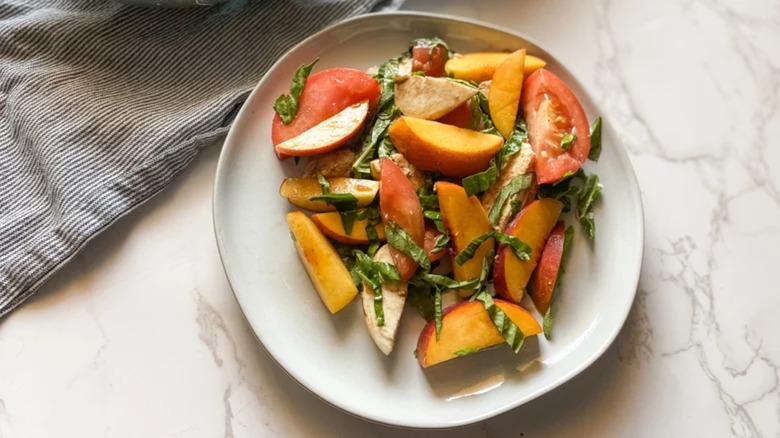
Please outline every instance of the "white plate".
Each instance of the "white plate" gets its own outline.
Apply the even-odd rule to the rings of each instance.
[[[328,402],[348,412],[376,422],[416,428],[438,428],[460,426],[494,416],[536,398],[572,378],[596,360],[612,342],[624,322],[634,297],[640,271],[643,241],[643,219],[639,190],[626,153],[616,144],[608,115],[600,112],[582,88],[557,59],[528,38],[480,22],[411,12],[361,16],[335,25],[307,39],[278,61],[254,90],[240,112],[228,136],[219,161],[214,196],[214,216],[216,236],[224,267],[240,306],[258,338],[278,364],[305,387]],[[505,347],[464,357],[424,370],[419,367],[413,354],[423,321],[411,307],[405,312],[394,353],[387,358],[376,348],[367,332],[358,300],[335,316],[329,313],[314,290],[294,250],[284,216],[292,207],[277,194],[283,177],[301,175],[291,159],[280,164],[269,141],[274,99],[288,90],[291,76],[298,66],[320,57],[316,70],[339,66],[366,69],[402,52],[412,38],[441,36],[455,50],[462,52],[523,48],[547,60],[549,69],[559,75],[579,97],[591,120],[598,115],[604,116],[603,155],[598,163],[587,162],[587,169],[597,171],[606,190],[596,209],[597,241],[587,242],[575,223],[577,233],[558,305],[552,343],[540,336],[528,340],[518,356]]]

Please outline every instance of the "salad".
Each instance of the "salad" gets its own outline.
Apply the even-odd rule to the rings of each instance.
[[[369,335],[384,354],[391,354],[402,313],[415,309],[428,321],[419,336],[415,355],[422,368],[505,344],[518,353],[526,337],[542,334],[551,339],[555,304],[575,227],[591,240],[595,238],[594,206],[603,191],[597,175],[581,169],[586,159],[597,161],[601,152],[601,118],[591,126],[577,97],[562,80],[545,68],[545,61],[520,49],[513,52],[456,53],[440,38],[414,39],[406,51],[367,72],[346,68],[332,68],[312,73],[317,60],[297,68],[288,93],[275,100],[271,140],[279,160],[293,159],[303,170],[301,176],[283,180],[279,194],[301,210],[286,215],[297,252],[323,303],[333,314],[343,309],[359,295]],[[526,292],[541,316],[537,318],[520,304]],[[578,226],[567,225],[560,216],[569,210]],[[458,302],[443,309],[442,296],[451,294]]]

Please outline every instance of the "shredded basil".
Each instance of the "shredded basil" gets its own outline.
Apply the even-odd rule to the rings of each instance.
[[[426,271],[430,270],[430,261],[424,250],[413,240],[409,234],[394,222],[390,220],[385,227],[385,231],[388,243],[399,251],[411,258],[419,264],[422,269]]]
[[[518,353],[524,342],[525,336],[519,328],[494,301],[492,296],[484,289],[474,295],[474,299],[482,302],[491,320],[507,344],[512,348],[513,352]]]
[[[354,222],[357,218],[357,213],[355,210],[357,207],[357,199],[354,195],[347,193],[331,193],[331,185],[318,170],[317,172],[317,178],[322,190],[322,195],[312,197],[309,199],[313,201],[320,200],[325,201],[326,203],[335,207],[339,213],[342,223],[343,228],[347,234],[351,234]]]
[[[441,290],[438,288],[434,288],[434,314],[435,324],[436,340],[439,340],[442,328],[442,301]]]
[[[389,263],[379,262],[375,261],[361,251],[355,250],[356,261],[352,269],[359,278],[367,285],[371,288],[374,296],[374,307],[377,326],[384,326],[382,283],[388,281],[400,281],[400,275],[395,266]]]
[[[300,96],[303,91],[306,81],[313,67],[319,61],[316,59],[309,65],[303,64],[297,69],[292,79],[290,90],[290,95],[283,94],[278,97],[273,106],[275,111],[285,125],[290,124],[298,113]]]
[[[518,117],[514,129],[502,146],[496,156],[496,160],[499,170],[503,170],[508,161],[509,157],[518,153],[521,149],[523,144],[528,142],[528,138],[526,122],[520,117]]]
[[[590,135],[590,150],[587,158],[593,161],[598,161],[602,150],[602,120],[599,116],[594,122],[591,128]]]
[[[327,181],[319,170],[316,172],[316,176],[318,180],[319,185],[321,186],[321,190],[322,194],[327,194],[331,193],[331,184]]]
[[[457,356],[463,356],[481,351],[481,349],[479,348],[465,348],[454,352],[453,354]]]
[[[431,251],[432,254],[437,254],[440,252],[445,250],[448,246],[451,240],[449,236],[445,233],[437,236],[434,246]]]
[[[490,165],[486,170],[464,178],[463,177],[462,184],[468,197],[486,190],[494,183],[495,183],[498,177],[498,169],[496,165],[495,160],[491,160]]]
[[[462,281],[457,281],[447,276],[422,272],[415,274],[415,276],[410,279],[410,283],[431,285],[454,290],[464,289],[467,290],[471,290],[477,287],[480,283],[480,279],[476,278]]]
[[[508,245],[518,259],[523,260],[530,260],[531,249],[528,245],[516,237],[493,230],[491,230],[475,238],[456,256],[455,260],[458,265],[462,265],[473,257],[478,249],[484,242],[490,238],[495,238],[501,244]]]
[[[493,225],[497,225],[500,219],[503,208],[507,200],[523,190],[527,189],[531,184],[533,177],[529,174],[524,174],[515,177],[505,186],[501,190],[489,212],[488,217]]]
[[[599,177],[595,174],[588,175],[584,184],[580,191],[577,203],[577,216],[584,230],[587,237],[593,241],[595,238],[595,222],[594,218],[593,205],[600,196],[603,188],[599,181]]]
[[[567,133],[562,136],[560,144],[561,150],[565,152],[569,150],[570,149],[577,138],[575,134],[571,133]]]
[[[547,311],[545,313],[543,321],[543,332],[546,339],[550,340],[553,324],[553,306],[560,292],[561,284],[561,279],[565,271],[565,266],[568,259],[569,248],[573,237],[574,231],[572,226],[568,226],[565,231],[561,262],[553,292]]]
[[[489,114],[489,108],[488,99],[481,92],[477,94],[481,113],[483,128],[481,132],[493,135],[501,136],[500,132],[496,129]]]
[[[467,128],[473,130],[477,130],[479,127],[483,119],[483,115],[480,104],[479,98],[472,98],[469,102],[469,109],[471,113],[471,117]],[[479,92],[478,95],[482,95]]]
[[[400,62],[404,59],[406,55],[402,55],[387,61],[380,66],[375,77],[379,83],[381,93],[377,113],[371,124],[371,128],[364,136],[361,143],[361,147],[352,166],[353,172],[357,176],[370,173],[369,163],[379,152],[380,156],[387,156],[393,153],[395,148],[387,136],[387,130],[395,118],[401,113],[394,103],[394,85]]]

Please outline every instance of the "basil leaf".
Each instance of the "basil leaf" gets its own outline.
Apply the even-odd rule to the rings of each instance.
[[[594,122],[591,128],[590,135],[590,150],[587,158],[593,161],[598,161],[602,150],[602,120],[599,116]]]
[[[435,324],[436,340],[439,340],[442,327],[442,303],[441,290],[435,287],[434,292],[434,314]]]
[[[493,225],[498,224],[504,205],[508,199],[521,191],[530,187],[532,180],[532,176],[529,174],[524,174],[514,177],[508,184],[502,188],[491,209],[488,215],[489,219]]]
[[[387,242],[392,246],[418,263],[422,269],[426,271],[430,270],[430,261],[427,255],[423,249],[419,247],[409,234],[394,222],[390,220],[385,227]]]
[[[400,275],[395,266],[389,263],[379,262],[372,259],[361,251],[355,249],[356,261],[353,269],[361,280],[371,287],[374,295],[374,308],[378,327],[384,325],[382,283],[388,281],[400,281]]]
[[[489,114],[489,108],[488,101],[484,94],[483,95],[480,91],[477,95],[482,115],[483,130],[480,132],[494,135],[501,136],[500,132],[496,129]]]
[[[387,136],[387,129],[401,112],[394,104],[394,90],[395,78],[400,62],[406,57],[402,55],[387,61],[380,66],[375,77],[380,85],[380,98],[377,113],[371,123],[371,128],[364,136],[361,143],[361,147],[352,166],[353,174],[370,174],[369,162],[379,153],[381,157],[390,155],[395,148]]]
[[[471,113],[471,117],[467,128],[472,130],[476,130],[479,126],[483,119],[483,114],[481,109],[480,104],[479,98],[472,98],[469,102],[469,108]],[[479,92],[478,95],[482,95]]]
[[[321,186],[321,190],[322,194],[327,194],[331,193],[331,186],[329,182],[324,177],[320,171],[319,170],[316,172],[316,176],[318,180],[319,185]]]
[[[530,260],[531,248],[524,242],[518,238],[513,236],[498,232],[494,232],[494,236],[499,243],[509,246],[517,258],[524,261]]]
[[[526,123],[522,118],[518,118],[515,127],[513,131],[504,143],[496,156],[496,160],[499,170],[503,170],[507,162],[509,157],[519,152],[523,144],[528,142],[527,128]]]
[[[552,296],[547,310],[545,313],[543,321],[543,329],[544,335],[547,340],[551,340],[551,333],[553,325],[553,306],[559,294],[561,286],[561,279],[565,271],[565,266],[568,259],[569,248],[573,237],[574,231],[572,226],[568,226],[565,231],[561,262]]]
[[[418,285],[411,282],[409,284],[409,290],[407,300],[412,306],[416,308],[422,317],[427,321],[433,320],[435,317],[434,302],[432,294],[432,289],[429,285],[423,284]]]
[[[314,196],[309,199],[312,201],[323,201],[330,205],[334,206],[339,211],[356,210],[358,199],[353,195],[349,193],[327,193],[320,195]]]
[[[443,234],[447,234],[447,229],[443,226],[443,222],[440,211],[426,210],[423,212],[423,216],[428,219],[434,222],[434,224],[439,232]]]
[[[281,94],[276,100],[273,107],[275,111],[285,125],[290,124],[297,114],[299,107],[299,98],[304,89],[305,83],[313,67],[319,61],[316,59],[309,65],[303,64],[297,69],[292,79],[290,90],[290,95]]]
[[[437,195],[423,195],[417,194],[421,205],[424,210],[438,210],[439,208],[438,199]]]
[[[464,348],[453,353],[454,355],[459,356],[463,356],[481,351],[481,349],[479,348]]]
[[[516,237],[512,236],[493,230],[491,230],[475,238],[456,256],[455,260],[458,265],[462,265],[467,261],[474,257],[476,251],[484,242],[490,238],[495,238],[501,244],[508,245],[517,258],[521,260],[530,260],[531,248],[521,240]]]
[[[466,289],[468,290],[476,288],[480,283],[480,278],[475,278],[470,280],[458,281],[446,276],[442,275],[426,273],[420,273],[415,275],[410,281],[418,283],[423,283],[431,285],[443,287],[443,288],[456,290],[461,289]]]
[[[445,233],[438,236],[436,239],[434,246],[431,251],[432,254],[437,254],[447,248],[451,240],[449,236]]]
[[[339,211],[339,214],[345,233],[349,235],[352,232],[357,213],[356,210],[349,210],[345,211]]]
[[[600,196],[603,188],[599,181],[597,174],[590,174],[587,178],[579,194],[577,208],[577,216],[584,230],[587,237],[593,241],[595,238],[595,224],[593,208],[594,203]]]
[[[474,257],[475,253],[482,244],[490,238],[494,237],[495,231],[491,230],[475,238],[456,256],[455,261],[458,265],[463,265],[467,261]]]
[[[502,336],[505,341],[512,349],[515,353],[519,352],[524,342],[525,337],[523,333],[518,327],[494,301],[491,295],[487,291],[483,290],[475,295],[474,299],[482,302],[489,315],[491,320]]]
[[[467,177],[462,179],[462,184],[468,197],[486,190],[494,183],[495,183],[498,177],[498,169],[496,165],[495,160],[491,160],[490,165],[486,170]]]
[[[562,136],[560,144],[561,150],[565,152],[568,151],[576,140],[576,135],[572,133],[567,133]]]

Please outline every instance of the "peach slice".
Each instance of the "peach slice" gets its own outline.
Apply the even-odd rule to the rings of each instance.
[[[422,331],[418,340],[416,353],[418,361],[421,367],[425,368],[457,357],[465,352],[476,351],[489,348],[505,342],[500,333],[491,320],[481,301],[462,301],[444,310],[442,318],[442,328],[438,341],[435,334],[435,321],[429,321]],[[525,336],[532,336],[541,333],[542,329],[538,323],[529,312],[517,305],[496,298],[495,302],[519,328]]]
[[[280,195],[296,206],[310,211],[319,212],[335,211],[337,209],[323,201],[313,201],[309,198],[323,194],[317,178],[285,178],[280,188]],[[358,207],[366,207],[373,201],[379,189],[379,181],[345,178],[328,178],[333,193],[350,193],[358,199]]]
[[[370,241],[366,231],[369,220],[355,220],[351,232],[347,234],[344,228],[340,214],[337,212],[326,212],[312,215],[311,219],[323,233],[332,239],[338,242],[351,245],[355,245],[368,244]],[[379,223],[374,227],[378,238],[381,242],[385,240],[385,234],[383,225]]]
[[[465,177],[484,170],[488,167],[490,161],[503,144],[503,139],[499,136],[482,133],[437,122],[403,116],[394,122],[390,127],[388,132],[393,143],[412,165],[422,170],[441,172],[444,176],[457,177]]]
[[[448,182],[436,182],[435,187],[438,198],[443,223],[452,241],[452,252],[456,255],[465,249],[473,239],[491,230],[492,226],[484,209],[476,196],[467,197],[464,187]],[[482,269],[483,261],[495,248],[495,240],[491,237],[479,247],[472,258],[461,265],[454,261],[454,255],[452,264],[455,281],[464,281],[479,277]],[[464,291],[463,295],[467,295],[471,291]]]
[[[455,78],[474,82],[478,83],[492,79],[497,68],[503,62],[510,56],[510,52],[478,52],[456,56],[448,60],[445,66],[446,73]],[[546,66],[546,62],[538,57],[527,55],[525,59],[524,68],[524,76],[530,75],[533,71]]]
[[[510,248],[504,245],[499,246],[494,266],[493,279],[496,293],[511,302],[519,303],[522,298],[526,286],[538,262],[546,240],[556,223],[561,213],[563,205],[560,201],[550,198],[535,200],[519,213],[514,220],[510,223],[505,232],[521,240],[531,247],[530,260],[524,261],[517,258]]]
[[[514,128],[520,102],[523,80],[523,72],[525,60],[525,50],[521,49],[509,55],[498,67],[495,72],[489,89],[488,104],[491,118],[497,130],[507,139]]]
[[[529,294],[531,297],[537,310],[543,315],[547,312],[551,302],[553,293],[555,289],[562,260],[565,236],[565,225],[564,221],[559,221],[552,231],[543,249],[537,266],[532,275],[530,282]]]
[[[298,211],[287,214],[286,218],[294,239],[296,250],[314,286],[323,302],[331,313],[336,313],[352,301],[358,292],[349,272],[343,262],[339,254],[325,236],[321,233],[312,220],[303,213]]]
[[[366,100],[357,104],[351,105],[340,112],[305,131],[297,136],[275,145],[276,154],[281,157],[317,155],[338,148],[352,138],[361,128],[367,117],[370,103]]]

